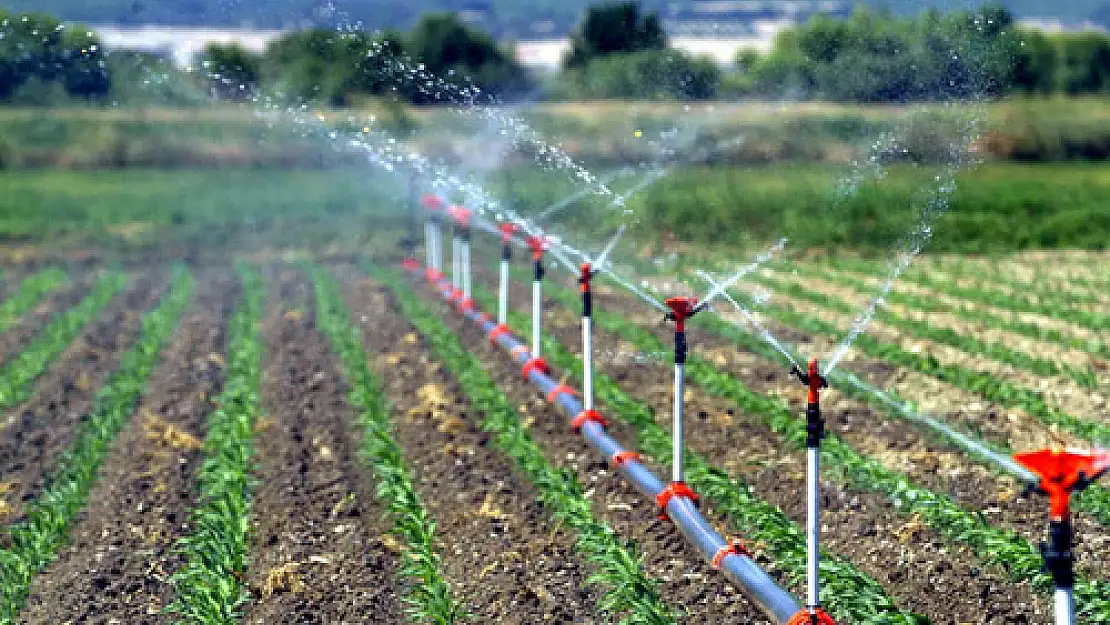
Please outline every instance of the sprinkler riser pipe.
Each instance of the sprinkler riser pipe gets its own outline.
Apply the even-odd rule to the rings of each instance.
[[[1074,625],[1076,616],[1073,593],[1073,589],[1069,588],[1056,588],[1054,592],[1054,612],[1056,625]]]
[[[819,483],[820,469],[820,452],[818,448],[810,447],[807,451],[807,608],[814,609],[820,606],[819,571],[820,508],[820,487]]]
[[[729,555],[721,560],[721,572],[750,598],[775,623],[786,624],[800,608],[797,600],[777,584],[748,556]],[[667,513],[676,526],[707,561],[730,544],[701,515],[692,503],[681,497],[673,497],[668,504]],[[663,491],[666,485],[638,460],[630,459],[620,465],[617,471],[648,499],[653,499]],[[593,422],[586,422],[580,430],[587,442],[605,458],[611,458],[617,453],[626,450],[599,425]],[[507,333],[497,337],[496,342],[509,353],[516,364],[524,365],[533,356],[518,349],[524,344],[514,335]],[[585,409],[574,395],[564,393],[556,396],[556,404],[568,418],[574,418]],[[532,370],[528,379],[546,395],[561,384],[541,371]],[[488,334],[496,327],[492,321],[484,318],[477,308],[463,310],[464,317],[478,324],[484,334]],[[446,281],[441,281],[438,285],[442,291],[446,289]]]
[[[594,410],[593,397],[592,327],[592,318],[589,316],[582,316],[583,357],[583,402],[586,410]]]
[[[472,291],[471,257],[471,247],[469,237],[463,237],[461,244],[461,261],[463,265],[462,270],[462,286],[463,296],[465,300],[470,300]]]
[[[425,221],[424,226],[425,249],[426,265],[429,267],[434,267],[433,248],[433,239],[431,223],[429,221]]]
[[[499,298],[498,325],[507,325],[509,286],[510,263],[508,259],[502,258],[500,265]]]
[[[541,358],[542,348],[542,281],[536,278],[533,282],[532,331],[532,355],[537,358]]]
[[[674,409],[672,482],[684,482],[683,454],[684,442],[683,438],[684,412],[684,364],[676,363],[674,367]]]

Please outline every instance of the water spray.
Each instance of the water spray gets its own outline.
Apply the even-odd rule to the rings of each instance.
[[[674,346],[674,373],[673,446],[672,481],[668,488],[669,496],[683,496],[696,501],[696,495],[685,485],[683,456],[684,444],[683,430],[684,414],[684,373],[688,352],[685,328],[685,322],[699,312],[697,298],[676,297],[665,300],[665,304],[670,310],[664,320],[675,322]]]
[[[431,194],[425,194],[421,202],[428,213],[428,218],[425,224],[426,255],[428,263],[427,278],[434,283],[443,278],[442,255],[442,219],[443,201],[438,197]]]
[[[1072,625],[1075,621],[1075,609],[1073,593],[1075,580],[1073,547],[1074,539],[1070,516],[1070,499],[1072,494],[1082,490],[1096,481],[1110,469],[1110,451],[1080,452],[1047,449],[1038,451],[1016,454],[1014,459],[1039,477],[1041,481],[1034,489],[1050,497],[1049,539],[1040,545],[1046,568],[1054,583],[1054,612],[1056,625]]]
[[[820,372],[817,359],[812,359],[809,364],[807,373],[795,366],[790,370],[808,389],[806,413],[807,485],[806,499],[807,503],[807,600],[805,608],[791,620],[790,625],[819,625],[832,624],[834,620],[821,608],[819,579],[820,517],[820,444],[825,435],[825,422],[821,415],[820,402],[821,390],[829,385]]]
[[[501,236],[501,250],[498,309],[498,324],[503,327],[507,327],[510,265],[512,257],[512,246],[513,236],[517,230],[517,226],[508,220],[497,226]]]

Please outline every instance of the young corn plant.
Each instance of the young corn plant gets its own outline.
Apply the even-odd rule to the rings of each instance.
[[[576,479],[569,472],[551,466],[523,423],[522,418],[479,363],[441,322],[440,317],[419,300],[397,275],[372,267],[368,268],[375,277],[389,286],[406,314],[437,356],[454,376],[476,410],[484,415],[481,427],[493,436],[493,442],[537,488],[541,502],[557,521],[576,532],[575,548],[597,571],[586,580],[588,584],[597,588],[600,595],[599,608],[623,625],[660,625],[678,623],[676,611],[659,598],[656,581],[646,577],[634,545],[619,538],[613,529],[593,516],[590,502],[584,495]]]
[[[724,513],[733,529],[768,551],[774,561],[785,573],[787,583],[795,588],[805,585],[807,556],[805,532],[778,508],[758,498],[750,486],[711,464],[699,454],[687,450],[685,457],[687,482],[717,510]],[[924,616],[899,608],[878,582],[859,570],[845,558],[823,551],[820,565],[825,591],[823,601],[834,616],[847,622],[872,625],[918,625],[929,622]],[[673,438],[655,421],[653,409],[625,392],[606,375],[594,372],[594,390],[597,398],[608,407],[607,414],[612,414],[632,426],[637,434],[637,445],[646,453],[667,466],[672,459]],[[582,361],[552,336],[544,336],[544,352],[550,364],[574,375],[577,380],[582,380]],[[527,333],[531,318],[516,312],[509,312],[509,324],[516,333]],[[495,303],[491,294],[483,288],[475,288],[475,299],[485,308]]]
[[[347,399],[359,414],[359,424],[363,432],[362,455],[371,466],[376,480],[376,497],[387,508],[392,524],[392,533],[405,544],[399,573],[406,581],[406,611],[411,621],[447,625],[467,620],[468,616],[441,573],[440,556],[436,549],[436,526],[414,486],[413,479],[391,430],[391,411],[368,364],[370,357],[363,347],[361,331],[353,324],[335,279],[319,268],[309,266],[315,289],[317,308],[317,324],[330,341],[334,352],[339,356],[344,374],[352,388]]]
[[[259,332],[265,294],[265,285],[260,275],[245,265],[237,268],[243,285],[243,300],[229,322],[228,337],[227,379],[217,402],[218,408],[208,415],[203,464],[197,478],[199,500],[190,517],[191,534],[180,539],[175,547],[184,559],[184,565],[170,577],[176,598],[165,610],[180,617],[179,623],[194,625],[230,625],[237,622],[241,605],[250,598],[243,581],[247,566],[250,508],[252,445],[255,423],[261,412],[261,360],[263,345]]]
[[[51,321],[20,354],[0,368],[0,408],[10,408],[28,398],[33,383],[77,337],[85,326],[92,322],[127,284],[126,278],[117,273],[111,273],[97,282],[89,295],[71,309],[54,317]]]
[[[47,485],[40,497],[30,505],[24,520],[6,530],[6,548],[0,551],[0,625],[14,624],[29,591],[32,578],[47,564],[52,561],[65,542],[70,528],[84,505],[112,441],[128,421],[148,379],[159,359],[160,351],[175,329],[192,293],[193,278],[187,271],[180,269],[175,272],[171,287],[158,306],[143,317],[141,331],[136,343],[121,359],[120,365],[97,394],[92,411],[78,429],[72,446],[62,455],[47,481]]]
[[[14,294],[0,305],[0,332],[6,331],[19,321],[21,317],[41,302],[45,295],[65,283],[67,278],[65,273],[57,269],[47,269],[24,279],[17,288]]]
[[[888,498],[896,510],[908,516],[915,516],[932,529],[950,540],[968,545],[985,562],[998,565],[1014,580],[1031,582],[1038,589],[1047,592],[1052,589],[1052,579],[1042,569],[1043,560],[1037,547],[1014,532],[992,527],[980,513],[964,509],[949,497],[913,484],[904,474],[886,468],[879,462],[862,454],[834,435],[829,435],[822,446],[822,462],[831,478],[838,480],[851,490],[880,493]],[[748,415],[796,449],[805,449],[805,421],[780,399],[755,393],[733,376],[717,371],[713,365],[693,355],[687,364],[687,375],[692,382],[707,392],[732,402]],[[1078,579],[1075,586],[1076,602],[1080,613],[1091,622],[1110,623],[1110,582],[1102,580]],[[666,350],[664,343],[651,332],[617,315],[595,311],[595,324],[648,352]],[[570,292],[562,288],[560,299]]]

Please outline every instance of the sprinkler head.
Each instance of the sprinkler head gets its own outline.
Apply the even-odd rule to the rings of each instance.
[[[1055,449],[1046,449],[1037,451],[1015,454],[1014,459],[1042,479],[1036,489],[1049,496],[1051,518],[1058,521],[1067,519],[1070,512],[1069,507],[1071,494],[1090,486],[1110,469],[1110,450],[1103,450],[1092,452],[1077,452]]]
[[[453,205],[448,210],[448,214],[456,221],[458,225],[465,228],[469,226],[469,223],[472,216],[472,212],[463,206],[457,205]]]
[[[664,304],[672,310],[664,316],[666,321],[675,321],[677,325],[677,331],[684,331],[684,322],[693,316],[699,311],[697,298],[687,297],[676,297],[665,300]]]
[[[421,203],[423,207],[431,211],[438,211],[443,209],[443,200],[439,197],[433,194],[426,194],[421,198]]]
[[[597,271],[593,270],[589,262],[581,263],[579,282],[585,289],[588,285],[593,276],[596,275]]]
[[[538,261],[542,260],[543,253],[547,250],[548,241],[546,237],[533,235],[528,237],[527,242],[532,251],[534,260]]]
[[[795,365],[790,369],[790,374],[796,376],[803,385],[810,388],[810,402],[816,401],[816,396],[822,388],[828,388],[828,381],[820,374],[817,358],[809,361],[808,370],[804,372]]]
[[[519,228],[515,224],[506,221],[499,224],[498,229],[501,234],[501,240],[503,244],[510,244],[512,237]]]

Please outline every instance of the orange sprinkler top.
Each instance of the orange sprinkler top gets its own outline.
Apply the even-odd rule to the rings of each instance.
[[[1050,512],[1052,520],[1063,520],[1069,517],[1070,496],[1074,490],[1081,489],[1110,469],[1110,451],[1101,451],[1086,453],[1054,449],[1047,449],[1037,451],[1015,454],[1015,460],[1041,478],[1039,486],[1050,498]]]

